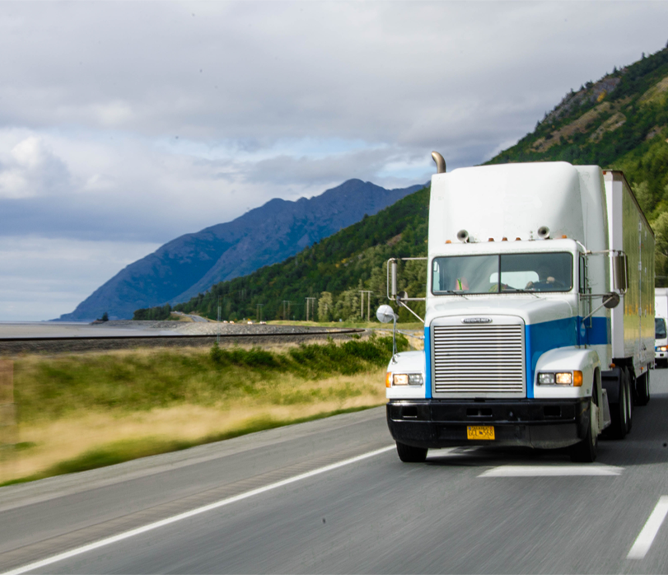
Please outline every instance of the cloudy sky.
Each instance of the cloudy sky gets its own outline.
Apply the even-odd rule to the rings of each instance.
[[[483,162],[524,136],[569,90],[664,47],[668,38],[668,2],[557,2],[403,1],[385,2],[161,1],[0,2],[0,321],[51,319],[68,312],[120,269],[177,236],[232,219],[274,197],[294,199],[316,195],[353,177],[388,187],[402,187],[427,181],[433,171],[430,151],[441,151],[450,169]]]

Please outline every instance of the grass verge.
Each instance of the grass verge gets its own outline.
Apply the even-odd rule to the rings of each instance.
[[[252,419],[246,423],[231,430],[214,434],[197,439],[167,439],[156,437],[146,437],[139,439],[129,439],[108,443],[88,450],[75,457],[61,461],[37,473],[0,482],[0,487],[33,481],[63,474],[80,472],[121,463],[139,458],[187,449],[191,447],[233,438],[252,433],[315,420],[342,414],[355,412],[375,407],[371,406],[355,407],[319,413],[307,417],[287,418],[260,417]]]
[[[392,324],[383,324],[377,321],[367,321],[361,320],[337,322],[326,322],[287,320],[272,320],[266,323],[273,325],[285,325],[309,327],[336,328],[355,328],[370,329],[387,328],[392,329]],[[424,324],[416,321],[414,322],[401,322],[396,324],[398,329],[415,330],[424,330]]]
[[[6,448],[0,462],[0,485],[86,470],[229,438],[257,431],[384,404],[384,371],[391,354],[391,338],[372,337],[365,339],[354,339],[343,343],[305,344],[270,349],[233,347],[227,348],[148,349],[47,357],[37,355],[25,356],[15,361],[15,394],[19,418],[19,443],[8,457]]]

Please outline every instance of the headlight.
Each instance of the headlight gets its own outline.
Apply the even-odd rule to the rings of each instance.
[[[571,372],[542,372],[538,373],[538,383],[541,385],[556,385],[573,386],[577,387],[582,386],[583,380],[583,376],[581,371],[575,370]]]
[[[421,374],[393,374],[393,385],[423,385],[423,378]]]
[[[423,383],[423,378],[421,374],[409,374],[409,385],[422,385]]]
[[[393,384],[396,385],[408,385],[409,378],[407,374],[394,374],[393,379]]]
[[[661,351],[663,352],[668,351],[668,346],[658,346],[660,347],[655,347],[655,351]]]

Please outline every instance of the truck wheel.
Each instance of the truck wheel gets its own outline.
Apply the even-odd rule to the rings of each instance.
[[[398,456],[402,462],[413,463],[424,462],[426,459],[428,449],[424,448],[416,447],[396,442]]]
[[[643,406],[647,405],[650,399],[650,374],[648,370],[645,374],[636,380],[636,394],[637,400],[636,402],[638,406]]]
[[[626,371],[624,368],[620,379],[619,402],[610,404],[611,423],[606,431],[606,435],[612,439],[624,439],[628,431],[628,401],[629,397]]]
[[[591,463],[596,460],[597,444],[596,429],[599,429],[595,424],[592,406],[595,404],[593,397],[590,401],[589,412],[589,424],[586,436],[581,442],[571,447],[570,456],[573,462]]]

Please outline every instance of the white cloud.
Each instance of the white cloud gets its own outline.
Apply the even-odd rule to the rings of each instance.
[[[29,198],[54,193],[67,188],[70,183],[70,176],[66,166],[45,144],[42,138],[35,136],[30,136],[16,143],[3,158],[0,150],[0,198],[18,199]]]
[[[157,244],[232,218],[275,197],[290,199],[317,194],[352,177],[393,188],[426,181],[433,170],[429,152],[441,151],[450,169],[482,162],[521,137],[571,89],[665,46],[668,2],[253,2],[176,2],[0,2],[0,219],[0,237],[40,236],[60,241]],[[54,294],[68,292],[68,280],[53,268]],[[53,294],[54,310],[48,318],[66,312]],[[33,275],[44,280],[46,271],[35,264]]]

